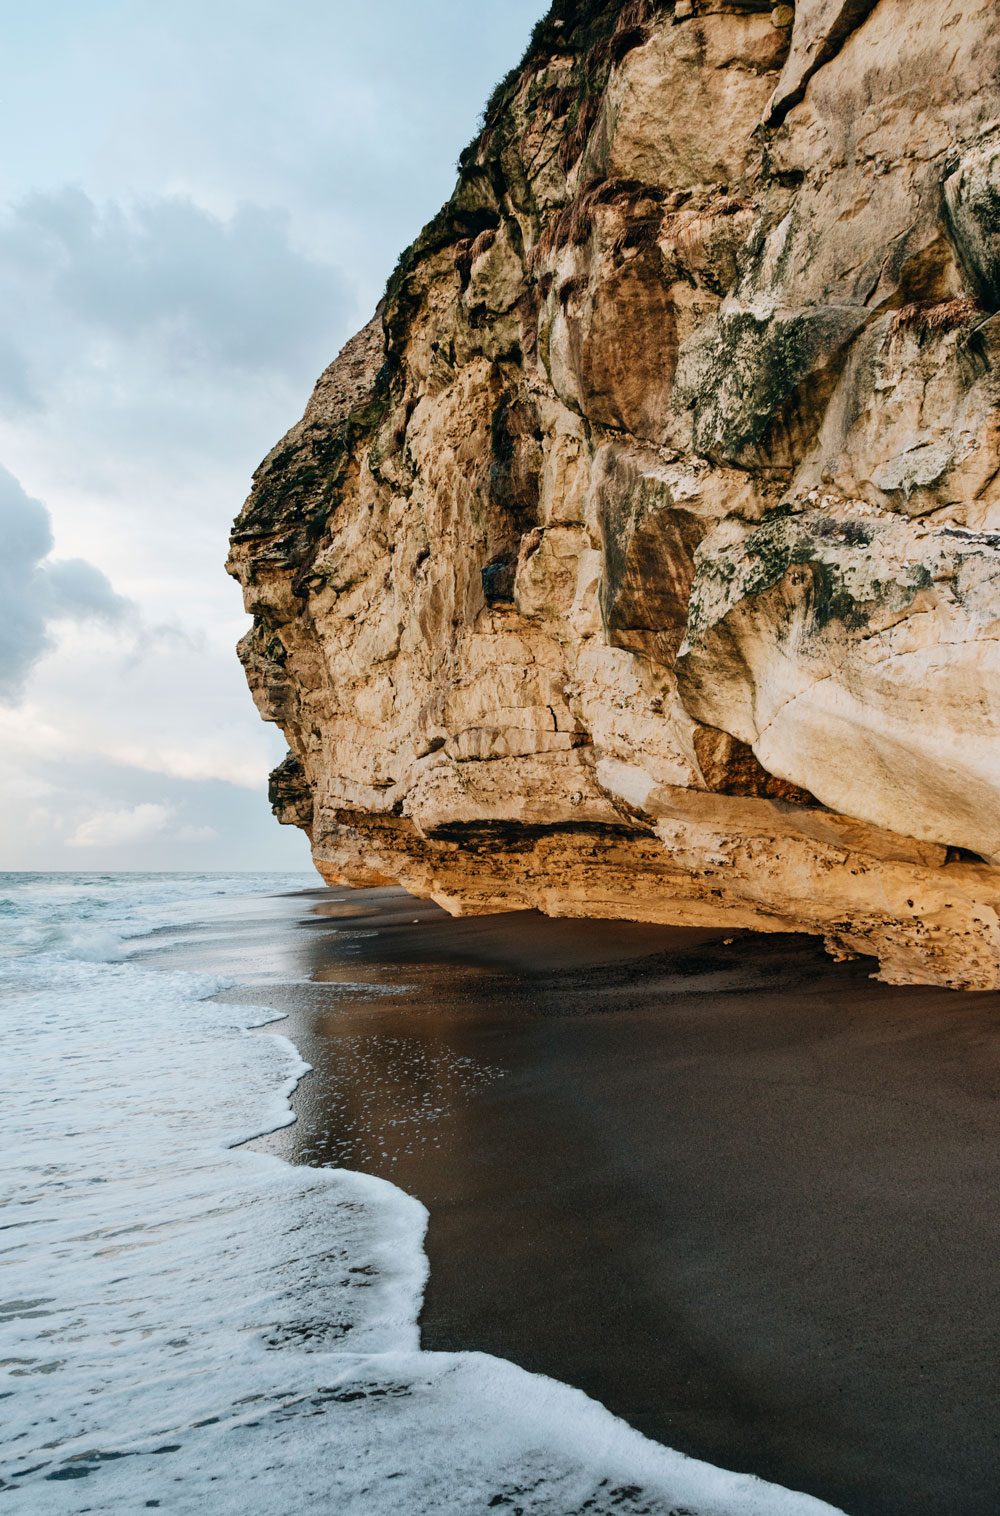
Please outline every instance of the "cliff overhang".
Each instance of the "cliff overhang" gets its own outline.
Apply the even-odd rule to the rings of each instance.
[[[260,714],[283,727],[291,752],[271,781],[276,814],[308,831],[321,874],[359,884],[394,880],[459,912],[523,911],[820,934],[836,956],[872,955],[883,979],[985,990],[1000,988],[1000,430],[1000,28],[993,7],[952,0],[798,0],[797,4],[558,0],[488,105],[450,201],[400,260],[376,316],[323,374],[303,418],[264,461],[234,531],[230,563],[255,622],[239,650]]]

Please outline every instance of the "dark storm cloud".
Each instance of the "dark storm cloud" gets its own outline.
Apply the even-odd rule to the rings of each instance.
[[[116,594],[104,574],[83,559],[49,560],[53,544],[48,511],[40,502],[28,496],[13,475],[0,466],[0,699],[16,699],[33,664],[47,648],[49,623],[62,619],[103,621],[110,624],[124,621],[133,612],[129,602]]]

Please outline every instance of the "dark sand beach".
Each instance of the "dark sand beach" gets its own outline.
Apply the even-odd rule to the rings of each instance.
[[[362,1168],[391,1179],[428,1205],[430,1278],[421,1325],[425,1348],[487,1350],[582,1388],[650,1436],[705,1460],[816,1494],[855,1516],[996,1516],[1000,1487],[1000,997],[875,985],[867,963],[834,965],[817,942],[515,915],[459,921],[398,891],[336,889],[283,899],[248,926],[163,943],[172,966],[209,966],[262,981],[230,994],[288,1012],[281,1029],[315,1068],[296,1094],[297,1123],[260,1144],[294,1162]]]

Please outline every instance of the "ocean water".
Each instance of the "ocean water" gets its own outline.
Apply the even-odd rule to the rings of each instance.
[[[645,1439],[582,1393],[484,1354],[421,1352],[417,1322],[426,1273],[423,1206],[386,1181],[346,1170],[294,1167],[238,1144],[293,1120],[288,1100],[308,1068],[279,1030],[260,1032],[261,1012],[211,998],[234,978],[155,968],[135,954],[157,930],[253,917],[262,897],[315,885],[313,876],[53,875],[0,875],[0,1019],[2,1023],[0,1290],[0,1490],[9,1510],[30,1513],[134,1513],[149,1508],[206,1516],[413,1516],[497,1512],[523,1516],[817,1516],[832,1509],[821,1502],[695,1462]]]

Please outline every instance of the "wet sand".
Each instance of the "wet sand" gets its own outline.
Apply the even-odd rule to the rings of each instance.
[[[811,939],[749,937],[522,915],[458,921],[397,891],[328,890],[281,902],[271,925],[164,945],[172,961],[260,975],[259,986],[232,994],[288,1011],[283,1030],[315,1067],[296,1095],[297,1123],[259,1144],[296,1162],[361,1168],[388,1177],[428,1205],[430,1280],[421,1321],[425,1348],[480,1348],[579,1386],[649,1435],[700,1458],[810,1492],[857,1516],[996,1516],[1000,1500],[1000,997],[876,986],[866,964],[834,965]]]

